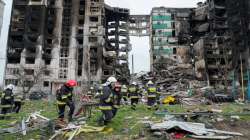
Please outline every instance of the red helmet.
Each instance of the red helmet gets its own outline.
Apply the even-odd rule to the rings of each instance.
[[[71,87],[77,86],[77,82],[74,80],[69,80],[66,82],[66,86]]]
[[[121,84],[118,82],[115,83],[115,88],[114,88],[116,92],[120,92],[121,88]]]

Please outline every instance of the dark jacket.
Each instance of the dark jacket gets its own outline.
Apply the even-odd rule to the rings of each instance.
[[[159,97],[160,93],[159,87],[158,89],[156,86],[150,86],[148,87],[147,88],[147,94],[148,98],[155,98]]]
[[[59,89],[57,90],[56,97],[59,105],[60,103],[62,104],[64,103],[65,104],[69,102],[72,102],[73,98],[73,94],[72,93],[73,89],[65,85],[64,85]]]
[[[128,92],[129,98],[133,99],[134,98],[139,98],[140,95],[141,97],[141,93],[138,87],[136,86],[132,86],[134,85],[130,86],[128,89]]]
[[[103,91],[101,95],[99,96],[100,100],[100,106],[99,106],[101,110],[111,110],[114,103],[114,97],[113,99],[114,94],[113,90],[109,87],[111,86],[104,86],[103,89]]]
[[[113,97],[114,105],[112,105],[116,108],[120,108],[119,107],[121,104],[122,95],[120,91],[115,91]]]
[[[12,90],[8,89],[6,89],[3,93],[1,99],[1,104],[4,105],[9,104],[7,105],[12,105],[14,102],[14,98]]]

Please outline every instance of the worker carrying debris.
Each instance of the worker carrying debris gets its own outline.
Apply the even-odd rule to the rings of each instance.
[[[20,94],[15,94],[14,97],[14,106],[12,110],[12,112],[19,113],[20,109],[21,109],[22,103],[25,103],[21,100],[23,100],[23,96]]]
[[[124,101],[126,105],[128,101],[128,89],[126,85],[124,84],[123,86],[122,84],[121,91],[122,98]]]
[[[158,106],[156,102],[157,100],[158,97],[159,99],[159,92],[157,88],[152,81],[149,81],[147,84],[146,95],[147,93],[147,98],[148,102],[147,100],[148,109],[151,109],[153,106],[157,111],[158,107]]]
[[[15,86],[11,84],[7,86],[5,90],[2,94],[1,99],[1,109],[2,107],[1,114],[5,115],[3,114],[11,113],[13,104],[14,102],[13,91]],[[1,117],[1,119],[4,119],[4,117]]]
[[[58,89],[56,95],[58,108],[59,110],[59,114],[58,119],[59,117],[60,121],[64,121],[64,117],[65,107],[66,105],[69,106],[70,110],[68,116],[68,120],[69,122],[72,121],[72,116],[74,112],[75,106],[73,100],[73,86],[74,88],[77,84],[78,83],[74,80],[71,80],[67,81],[64,85],[59,88],[61,89]]]
[[[115,86],[113,98],[113,102],[114,101],[112,109],[113,117],[114,118],[115,117],[118,110],[120,108],[122,96],[121,93],[121,85],[118,81],[117,83],[116,81]]]
[[[136,110],[136,105],[138,104],[139,100],[139,96],[142,96],[140,91],[138,87],[136,82],[132,82],[132,83],[128,89],[128,95],[131,101],[131,109]]]
[[[115,84],[117,81],[117,79],[116,78],[111,76],[112,77],[109,77],[103,87],[103,91],[101,95],[99,95],[100,102],[99,104],[99,108],[102,112],[102,116],[101,117],[98,121],[99,125],[104,126],[102,125],[107,125],[111,120],[113,118],[113,114],[112,109],[114,108],[112,108],[114,104],[114,99],[113,97],[115,93],[114,92],[115,88]]]

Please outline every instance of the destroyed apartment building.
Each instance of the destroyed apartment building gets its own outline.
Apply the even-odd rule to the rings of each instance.
[[[189,47],[190,41],[189,43],[190,29],[190,17],[192,10],[191,8],[172,8],[160,7],[156,7],[152,9],[152,10],[150,15],[130,15],[130,21],[129,30],[130,36],[136,36],[140,37],[147,36],[150,38],[150,61],[151,71],[158,71],[164,69],[166,69],[166,65],[168,60],[174,61],[176,63],[189,63],[190,60],[189,53],[190,48]],[[180,35],[183,38],[179,38]]]
[[[190,31],[189,18],[192,11],[188,8],[173,8],[157,7],[152,9],[150,23],[151,23],[150,30],[151,30],[150,37],[150,57],[151,71],[158,71],[167,68],[169,61],[174,61],[174,63],[189,63],[190,59],[189,50],[190,50],[189,46],[190,42],[189,41]],[[183,38],[179,38],[180,35]]]
[[[131,19],[136,23],[131,25],[130,26],[130,34],[137,36],[150,36],[150,64],[152,72],[160,73],[166,71],[171,66],[181,64],[186,67],[184,71],[189,71],[193,69],[192,75],[198,79],[203,81],[207,81],[212,86],[216,85],[235,86],[237,82],[246,85],[249,78],[249,47],[250,13],[249,14],[250,1],[246,0],[239,1],[235,0],[207,0],[204,2],[199,2],[197,8],[176,8],[156,7],[151,10],[151,15],[131,16]]]
[[[249,2],[246,0],[208,0],[205,2],[200,2],[196,8],[179,8],[157,7],[153,8],[150,15],[131,15],[128,9],[112,7],[105,4],[103,0],[14,0],[9,33],[7,55],[7,62],[5,76],[5,85],[12,83],[18,86],[20,91],[22,86],[26,87],[33,84],[37,85],[32,89],[37,90],[53,91],[68,79],[76,79],[81,87],[95,83],[101,82],[111,75],[115,75],[122,81],[129,82],[128,53],[131,49],[129,36],[148,36],[150,40],[150,57],[151,71],[156,73],[166,70],[170,66],[178,64],[189,64],[189,69],[195,69],[196,78],[207,81],[212,85],[221,84],[230,84],[231,81],[238,81],[242,77],[245,83],[247,79],[249,63],[248,57],[249,53],[248,47],[249,43]]]
[[[9,34],[7,52],[7,62],[5,76],[5,86],[11,83],[16,85],[18,90],[22,90],[22,86],[27,87],[33,84],[32,91],[42,91],[47,92],[54,91],[63,83],[69,79],[77,79],[79,87],[95,83],[99,83],[103,81],[108,77],[115,74],[121,81],[127,81],[129,77],[128,58],[128,53],[131,48],[129,40],[129,33],[128,29],[129,21],[129,10],[127,9],[110,7],[104,3],[104,0],[13,0],[13,6]]]
[[[194,11],[192,15],[192,20],[191,24],[192,28],[192,40],[194,43],[195,57],[196,55],[195,64],[197,77],[201,79],[206,80],[212,85],[222,85],[229,86],[233,84],[231,83],[237,81],[244,85],[244,82],[240,82],[242,78],[246,83],[248,79],[249,55],[249,30],[250,26],[249,21],[249,10],[250,2],[247,0],[243,0],[239,1],[235,0],[208,0],[203,3],[198,3],[198,7]]]

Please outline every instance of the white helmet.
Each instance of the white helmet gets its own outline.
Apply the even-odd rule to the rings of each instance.
[[[122,85],[122,88],[127,88],[127,86],[126,85]]]
[[[90,90],[94,90],[94,86],[93,88],[91,85]]]
[[[12,84],[8,84],[10,85],[7,85],[6,89],[8,89],[13,90],[15,86]]]
[[[108,78],[106,83],[108,84],[106,85],[110,85],[112,83],[116,83],[117,81],[118,80],[114,77],[112,76]]]
[[[136,86],[138,84],[135,82],[131,82],[133,83],[131,84]]]
[[[148,81],[147,85],[150,85],[155,84],[151,81],[152,80]]]

